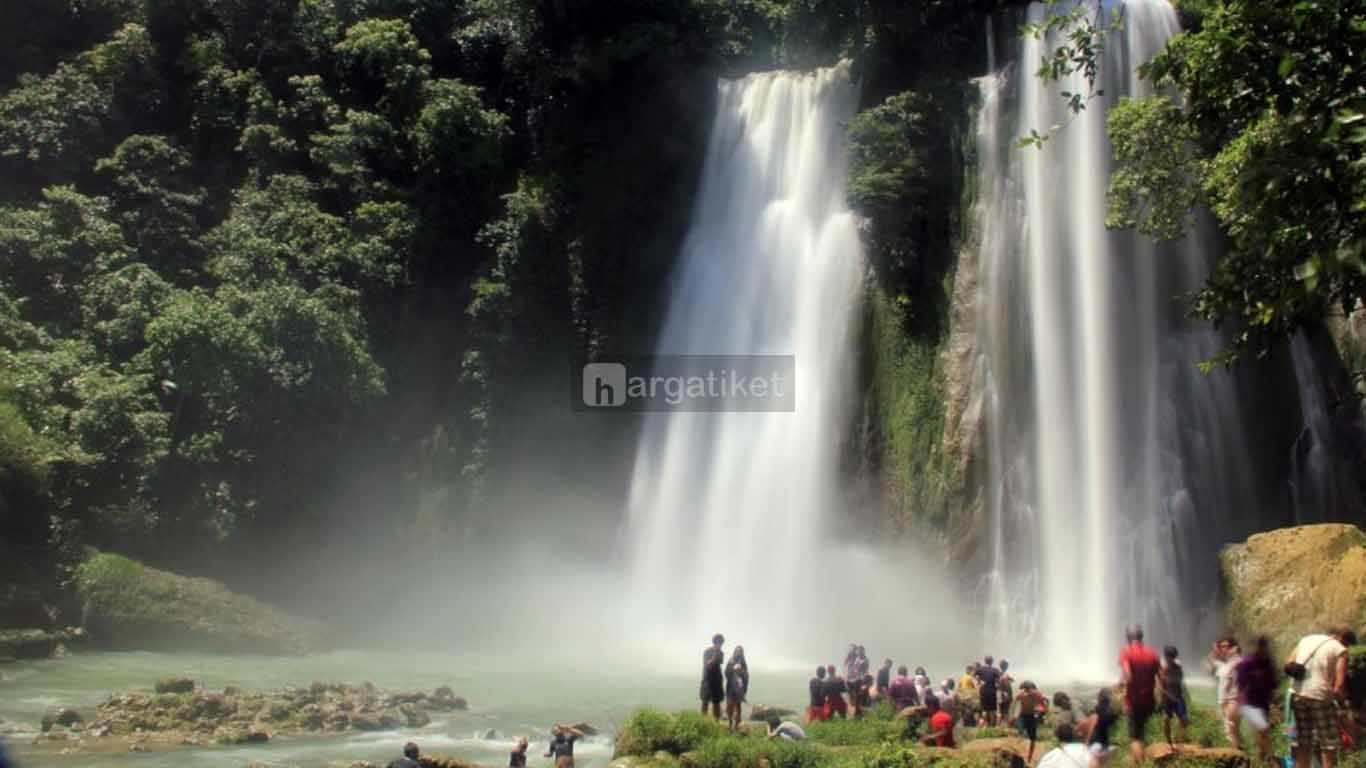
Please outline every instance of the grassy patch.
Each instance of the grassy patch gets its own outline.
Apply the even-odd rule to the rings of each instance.
[[[689,711],[675,715],[645,708],[630,714],[617,735],[616,757],[635,757],[634,766],[656,768],[679,765],[689,768],[931,768],[1006,768],[1011,757],[997,749],[975,749],[968,745],[979,739],[1019,736],[1011,728],[958,728],[957,737],[964,749],[950,750],[923,748],[907,730],[905,721],[894,718],[890,709],[875,711],[867,718],[813,723],[805,727],[809,738],[802,743],[768,739],[761,724],[734,735],[709,719]],[[1208,707],[1194,707],[1188,737],[1193,746],[1226,747],[1216,710]],[[1229,754],[1186,754],[1168,764],[1181,768],[1247,768],[1238,758],[1230,762]],[[1115,768],[1130,766],[1122,725],[1113,742],[1118,748],[1109,764]],[[1149,721],[1149,743],[1162,743],[1160,718]],[[1036,754],[1041,754],[1057,744],[1042,731]]]
[[[192,648],[209,651],[286,653],[308,650],[321,635],[315,626],[248,597],[234,593],[218,582],[202,578],[190,578],[151,568],[121,555],[94,552],[76,569],[75,582],[86,623],[95,642],[116,647],[143,648]]]

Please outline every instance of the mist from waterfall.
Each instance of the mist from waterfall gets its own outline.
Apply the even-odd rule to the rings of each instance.
[[[1160,245],[1136,234],[1105,229],[1105,191],[1111,163],[1104,113],[1118,98],[1152,93],[1135,72],[1180,28],[1175,11],[1166,0],[1129,0],[1121,5],[1123,28],[1108,39],[1098,86],[1104,94],[1073,119],[1059,92],[1086,92],[1079,75],[1051,85],[1034,76],[1034,67],[1055,40],[1018,37],[1011,65],[980,80],[978,237],[980,243],[979,370],[986,423],[987,481],[984,495],[991,536],[988,571],[978,592],[993,647],[1050,668],[1057,675],[1110,680],[1124,625],[1141,622],[1152,642],[1177,644],[1191,654],[1213,626],[1217,547],[1248,532],[1257,517],[1248,469],[1241,383],[1226,370],[1203,375],[1196,366],[1223,345],[1215,331],[1186,319],[1184,298],[1201,284],[1218,241],[1200,225],[1182,241]],[[1043,148],[1017,146],[1018,136],[1054,129]],[[1048,9],[1035,3],[1026,11],[1030,21],[1042,22]]]

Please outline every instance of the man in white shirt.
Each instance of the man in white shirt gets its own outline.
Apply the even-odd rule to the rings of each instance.
[[[1226,736],[1234,749],[1240,749],[1240,718],[1238,702],[1238,692],[1234,675],[1234,670],[1241,658],[1239,646],[1233,636],[1225,636],[1215,642],[1209,655],[1206,660],[1206,666],[1216,681],[1217,704],[1222,716]]]
[[[1287,661],[1287,666],[1297,665],[1304,673],[1292,677],[1293,689],[1291,701],[1297,732],[1295,759],[1297,764],[1309,766],[1316,751],[1323,768],[1334,768],[1340,740],[1339,727],[1339,706],[1346,701],[1347,647],[1356,643],[1355,633],[1348,627],[1337,627],[1324,634],[1308,635],[1301,639]]]
[[[1085,744],[1077,740],[1075,730],[1071,724],[1061,723],[1055,730],[1058,746],[1044,754],[1035,768],[1096,768],[1108,762],[1114,750],[1093,751]]]
[[[768,719],[768,739],[780,739],[791,741],[804,741],[807,737],[805,731],[798,724],[788,721],[781,721],[775,717]]]

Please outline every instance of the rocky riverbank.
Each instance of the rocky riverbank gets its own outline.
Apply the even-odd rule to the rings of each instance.
[[[89,713],[73,707],[54,707],[44,718],[37,744],[59,745],[63,751],[100,751],[120,746],[136,751],[158,748],[265,742],[280,736],[336,734],[351,731],[373,731],[421,727],[431,722],[432,713],[467,709],[467,702],[445,686],[428,691],[383,691],[368,683],[358,684],[316,682],[306,688],[287,688],[277,691],[245,692],[231,685],[219,691],[204,689],[188,678],[169,678],[158,681],[153,692],[115,693]]]

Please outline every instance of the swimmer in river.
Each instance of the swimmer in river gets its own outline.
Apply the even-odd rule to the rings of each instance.
[[[554,757],[555,768],[574,768],[574,763],[573,751],[575,742],[584,737],[583,732],[571,726],[556,724],[552,730],[552,740],[544,757]]]

